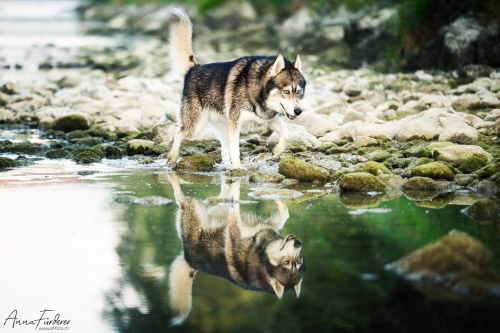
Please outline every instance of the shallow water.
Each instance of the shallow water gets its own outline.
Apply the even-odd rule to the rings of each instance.
[[[0,226],[0,264],[3,269],[0,278],[0,314],[6,318],[16,308],[20,319],[37,319],[41,309],[53,309],[70,322],[70,330],[78,332],[217,331],[371,331],[484,331],[498,326],[499,299],[478,302],[466,297],[456,301],[442,295],[421,292],[397,275],[384,269],[385,265],[455,229],[467,232],[481,241],[493,252],[494,267],[500,270],[500,241],[496,224],[480,225],[459,211],[465,206],[449,205],[441,209],[421,208],[404,196],[367,207],[347,208],[342,202],[353,202],[333,191],[316,199],[288,205],[289,216],[284,223],[282,235],[294,234],[301,240],[306,270],[298,299],[291,290],[286,292],[281,300],[271,293],[243,289],[223,278],[199,272],[195,275],[192,293],[192,310],[181,327],[169,326],[174,314],[170,304],[168,275],[172,272],[172,262],[183,252],[176,228],[177,207],[170,172],[159,165],[142,168],[132,160],[118,166],[108,161],[98,165],[84,166],[61,160],[44,162],[0,173],[0,200],[2,208],[2,222]],[[198,205],[221,221],[238,205],[243,217],[251,213],[265,221],[279,212],[275,202],[249,196],[258,186],[245,182],[227,185],[220,173],[203,175],[179,174],[181,190],[185,196],[201,201],[225,191],[228,199],[239,189],[241,204],[227,203],[217,206]],[[139,198],[155,195],[170,199],[171,203],[155,206],[113,201],[123,195],[132,195]],[[309,184],[297,189],[303,191],[329,190],[319,185]],[[34,329],[16,325],[13,333]]]

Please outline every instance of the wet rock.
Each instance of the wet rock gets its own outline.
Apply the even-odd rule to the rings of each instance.
[[[412,148],[407,150],[403,152],[403,156],[405,157],[409,157],[426,158],[430,157],[430,153],[429,149],[422,147],[418,147],[416,148]]]
[[[471,189],[477,192],[488,193],[493,193],[497,191],[497,187],[496,187],[495,183],[489,180],[484,180],[480,181],[476,184],[472,183],[470,186]]]
[[[126,150],[128,155],[130,156],[139,154],[143,154],[148,155],[152,153],[152,149],[155,144],[153,141],[148,140],[134,139],[135,140],[130,140],[127,144]]]
[[[457,175],[454,180],[457,185],[462,186],[466,186],[470,184],[475,178],[474,176],[470,175]]]
[[[270,172],[258,171],[253,173],[252,173],[249,178],[250,183],[251,182],[280,182],[286,178],[282,175],[278,173]]]
[[[104,156],[104,154],[102,150],[96,148],[84,147],[83,148],[79,148],[74,150],[71,154],[74,161],[78,163],[84,164],[88,164],[100,162]]]
[[[187,156],[183,158],[174,166],[174,170],[181,171],[199,171],[197,172],[205,171],[209,171],[213,169],[215,165],[214,161],[210,156],[201,154],[194,154],[196,155]]]
[[[384,174],[392,174],[392,173],[387,167],[382,164],[378,163],[374,161],[370,161],[365,163],[360,164],[356,167],[354,171],[356,172],[369,173],[375,176],[381,175]]]
[[[500,204],[498,200],[491,198],[486,199],[480,199],[476,201],[462,211],[464,213],[470,217],[475,221],[481,224],[489,224],[499,220]]]
[[[232,169],[227,172],[229,176],[234,177],[240,177],[249,175],[251,173],[249,170],[243,169]]]
[[[469,174],[485,166],[486,165],[486,161],[482,158],[476,156],[472,156],[468,158],[460,165],[459,170],[464,173]]]
[[[301,192],[289,189],[273,188],[259,188],[247,194],[250,196],[256,198],[272,200],[281,199],[293,199],[299,197],[303,195]]]
[[[107,146],[105,150],[105,157],[109,159],[121,159],[122,157],[122,152],[118,147],[114,146]]]
[[[380,144],[379,141],[373,138],[364,136],[357,136],[355,140],[355,147],[358,148],[374,146],[378,146]]]
[[[430,178],[426,177],[413,177],[404,184],[403,187],[406,190],[432,190],[434,191],[440,189],[440,187],[438,183],[434,180]]]
[[[387,190],[389,186],[385,182],[369,173],[361,172],[359,173],[352,173],[344,175],[339,182],[340,190],[350,192],[361,191],[368,191]]]
[[[498,163],[492,164],[485,167],[484,170],[485,171],[487,172],[488,176],[492,176],[500,172],[500,162]]]
[[[412,171],[411,174],[412,177],[426,177],[434,179],[438,179],[453,180],[455,176],[449,168],[443,164],[438,162],[432,162],[430,163],[415,167]]]
[[[19,89],[15,84],[11,82],[7,82],[0,87],[0,92],[10,95],[18,94],[20,93]]]
[[[4,157],[0,157],[0,169],[5,168],[10,168],[16,166],[16,164],[15,160],[10,158]]]
[[[392,174],[383,174],[376,177],[380,178],[383,181],[387,183],[389,189],[398,189],[403,187],[403,185],[407,182],[401,176]]]
[[[66,150],[62,149],[57,149],[53,150],[47,151],[46,156],[47,158],[52,159],[56,159],[65,158],[68,154],[68,152]]]
[[[66,139],[69,141],[75,139],[85,138],[88,137],[88,134],[81,130],[77,130],[71,132],[66,135]]]
[[[87,138],[75,139],[71,140],[71,142],[80,145],[82,145],[90,147],[94,146],[99,145],[103,142],[101,138],[95,137],[85,137]]]
[[[122,195],[115,198],[114,201],[121,203],[131,203],[135,202],[135,200],[139,199],[136,196],[128,195]]]
[[[15,143],[5,144],[5,142],[4,141],[4,146],[0,148],[0,152],[7,152],[21,154],[27,154],[32,155],[37,154],[45,150],[47,147],[42,145],[38,143],[23,142],[19,143]]]
[[[281,159],[279,163],[279,173],[283,175],[288,178],[296,179],[300,181],[310,182],[318,180],[319,181],[326,182],[330,177],[330,172],[325,169],[311,164],[298,159],[294,157],[287,156]]]
[[[157,206],[167,204],[173,201],[169,199],[159,196],[146,196],[148,197],[139,198],[134,201],[134,203],[147,206]]]
[[[4,109],[0,109],[0,124],[13,122],[14,118],[14,114],[12,111]]]
[[[457,167],[464,163],[467,158],[474,156],[484,159],[487,163],[491,163],[493,161],[493,157],[489,153],[485,152],[483,148],[473,145],[453,145],[447,147],[435,149],[433,153],[433,158],[438,161],[443,161],[448,162],[455,167]]]
[[[92,122],[91,117],[87,114],[79,112],[75,112],[59,117],[55,119],[52,125],[52,129],[56,130],[60,130],[66,132],[70,132],[76,130],[85,130],[89,128]]]
[[[374,161],[378,162],[382,162],[390,158],[391,158],[391,154],[389,152],[385,151],[377,151],[373,152],[368,155],[368,159]]]

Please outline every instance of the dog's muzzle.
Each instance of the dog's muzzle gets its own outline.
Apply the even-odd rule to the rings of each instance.
[[[302,112],[303,111],[299,108],[295,109],[294,108],[294,112],[295,116],[299,116]]]

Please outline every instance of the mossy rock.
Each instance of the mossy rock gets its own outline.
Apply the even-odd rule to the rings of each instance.
[[[378,193],[374,195],[369,194],[364,192],[342,192],[339,196],[340,201],[345,207],[353,209],[360,208],[367,208],[376,207],[382,202],[384,197],[383,193]]]
[[[465,209],[464,212],[476,222],[482,224],[489,224],[496,221],[499,221],[500,202],[497,199],[490,198],[486,199],[480,199],[476,201]]]
[[[326,169],[319,167],[303,161],[294,157],[287,156],[281,159],[279,163],[279,173],[283,175],[287,178],[291,178],[296,179],[300,181],[310,182],[318,180],[319,181],[326,182],[330,177],[330,171]]]
[[[303,145],[295,144],[289,144],[287,148],[288,149],[293,153],[306,152],[307,150]],[[251,150],[255,149],[256,147],[254,144]]]
[[[104,158],[104,154],[102,150],[96,148],[86,147],[82,147],[84,148],[79,148],[74,150],[71,154],[72,158],[75,162],[83,164],[87,164],[99,162]]]
[[[209,171],[213,169],[215,164],[214,160],[208,155],[198,154],[187,156],[183,158],[175,165],[174,170],[182,171]]]
[[[249,175],[251,173],[249,170],[243,169],[230,169],[226,174],[232,177],[240,177]]]
[[[454,145],[454,143],[445,141],[441,142],[434,142],[428,145],[427,148],[431,154],[435,149],[448,147]]]
[[[80,145],[91,147],[99,145],[103,143],[102,139],[98,137],[86,137],[84,138],[79,138],[70,140],[71,143],[74,143]]]
[[[438,190],[440,187],[438,183],[434,180],[430,178],[426,177],[414,177],[409,180],[403,185],[403,188],[409,190]]]
[[[382,162],[390,158],[391,158],[392,155],[389,153],[385,151],[375,151],[377,152],[370,153],[368,158],[373,161],[380,162]]]
[[[338,146],[334,143],[322,143],[321,145],[314,147],[314,150],[317,151],[322,152],[326,152],[328,150],[332,148],[338,148]]]
[[[486,165],[486,161],[484,159],[477,156],[473,156],[466,159],[459,168],[459,169],[462,173],[469,174],[485,166]]]
[[[387,167],[382,164],[373,161],[369,161],[369,162],[364,163],[357,166],[354,171],[357,172],[362,172],[369,173],[375,176],[377,176],[383,174],[392,174],[392,173]]]
[[[148,140],[136,139],[132,139],[134,140],[130,140],[127,144],[126,150],[128,155],[130,156],[138,154],[143,154],[148,155],[152,153],[152,149],[155,144],[153,141]]]
[[[121,159],[123,154],[122,153],[121,149],[116,146],[107,146],[105,150],[105,154],[106,158],[111,159]]]
[[[88,137],[89,135],[85,132],[81,130],[76,130],[71,132],[70,132],[66,135],[66,139],[69,141],[75,139],[79,139]]]
[[[77,112],[69,114],[56,118],[52,124],[52,128],[55,130],[61,130],[65,132],[69,132],[77,130],[86,130],[90,127],[91,123],[91,119],[87,115]]]
[[[37,154],[41,152],[47,148],[47,147],[42,145],[38,143],[24,142],[20,142],[22,143],[13,143],[5,145],[0,149],[0,152],[8,152],[20,154],[27,154],[32,155]]]
[[[345,153],[349,152],[349,150],[345,148],[341,147],[335,147],[328,149],[325,153],[328,155],[338,154]]]
[[[253,173],[252,173],[249,178],[250,183],[251,182],[280,182],[284,180],[285,178],[286,177],[278,173],[272,172],[258,171]]]
[[[411,177],[426,177],[434,179],[438,179],[453,180],[455,176],[453,172],[445,165],[443,163],[435,162],[431,162],[414,168],[411,173]]]
[[[364,172],[357,172],[344,175],[341,179],[339,183],[340,189],[347,192],[381,190],[387,190],[388,186],[386,182],[374,176],[373,174]]]
[[[500,161],[499,163],[491,164],[485,167],[484,170],[485,171],[486,171],[489,176],[492,176],[497,173],[500,172]]]
[[[412,148],[407,150],[403,152],[403,156],[406,157],[407,157],[427,158],[431,156],[429,149],[421,147],[417,147],[419,148]]]
[[[5,168],[10,168],[16,166],[16,161],[13,159],[5,157],[0,157],[0,169]]]
[[[431,162],[432,161],[428,158],[422,157],[423,158],[419,158],[415,163],[415,166],[418,166],[427,164]]]
[[[65,158],[68,154],[68,152],[66,150],[62,149],[54,149],[56,150],[51,150],[46,153],[46,157],[50,159],[56,159]]]

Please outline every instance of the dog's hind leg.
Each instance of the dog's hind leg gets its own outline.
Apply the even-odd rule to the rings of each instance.
[[[273,152],[273,158],[276,158],[280,156],[283,152],[285,150],[288,137],[288,130],[282,116],[278,115],[277,117],[272,120],[269,124],[271,128],[279,133],[279,137],[277,145],[275,147],[272,152]]]

